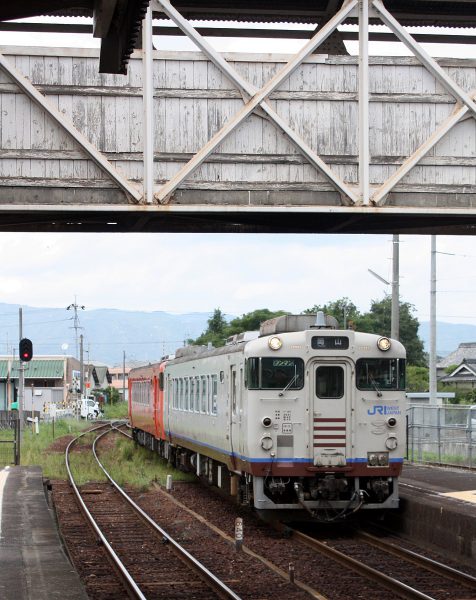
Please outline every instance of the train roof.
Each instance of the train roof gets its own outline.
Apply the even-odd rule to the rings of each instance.
[[[260,327],[260,337],[282,333],[286,333],[302,331],[314,329],[338,329],[338,322],[332,315],[325,315],[321,311],[316,314],[284,315],[273,318],[263,322]]]

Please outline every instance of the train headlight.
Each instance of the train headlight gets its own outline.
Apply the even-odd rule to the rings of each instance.
[[[384,467],[388,466],[389,462],[389,452],[368,452],[368,466],[373,467]]]
[[[279,337],[273,336],[268,341],[268,345],[271,350],[279,350],[282,346],[282,341]]]
[[[389,350],[391,347],[391,342],[389,338],[385,337],[380,337],[377,342],[377,346],[380,350],[385,352]]]
[[[371,466],[378,466],[378,454],[376,453],[368,453],[368,465]]]
[[[387,419],[387,423],[388,427],[392,428],[396,426],[397,422],[397,420],[395,417],[391,417]]]
[[[273,441],[271,437],[272,436],[263,436],[261,439],[261,445],[262,449],[266,451],[270,451],[273,447]]]
[[[385,444],[388,450],[394,450],[397,448],[398,442],[396,437],[394,436],[389,436],[385,442]]]
[[[266,427],[270,427],[272,424],[272,419],[269,417],[263,417],[262,422],[263,426]]]

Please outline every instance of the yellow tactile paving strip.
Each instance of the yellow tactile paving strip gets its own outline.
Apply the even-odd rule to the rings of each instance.
[[[463,491],[443,493],[441,495],[445,496],[474,503],[476,503],[476,490],[470,490],[466,491]]]

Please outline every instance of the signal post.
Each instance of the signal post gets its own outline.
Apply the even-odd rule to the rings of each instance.
[[[19,427],[19,433],[17,443],[18,444],[17,449],[18,462],[20,462],[20,456],[23,427],[24,387],[24,372],[25,368],[24,363],[31,361],[33,354],[33,348],[31,340],[27,338],[23,338],[22,325],[22,308],[19,308],[19,358],[20,362],[19,371],[18,409]]]

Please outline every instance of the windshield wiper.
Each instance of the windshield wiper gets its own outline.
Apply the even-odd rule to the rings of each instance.
[[[371,377],[370,378],[370,382],[374,388],[377,394],[377,397],[381,397],[382,395],[382,393],[375,380]]]
[[[279,394],[280,397],[283,396],[284,392],[286,392],[296,381],[298,376],[296,372],[295,374],[292,378]]]

